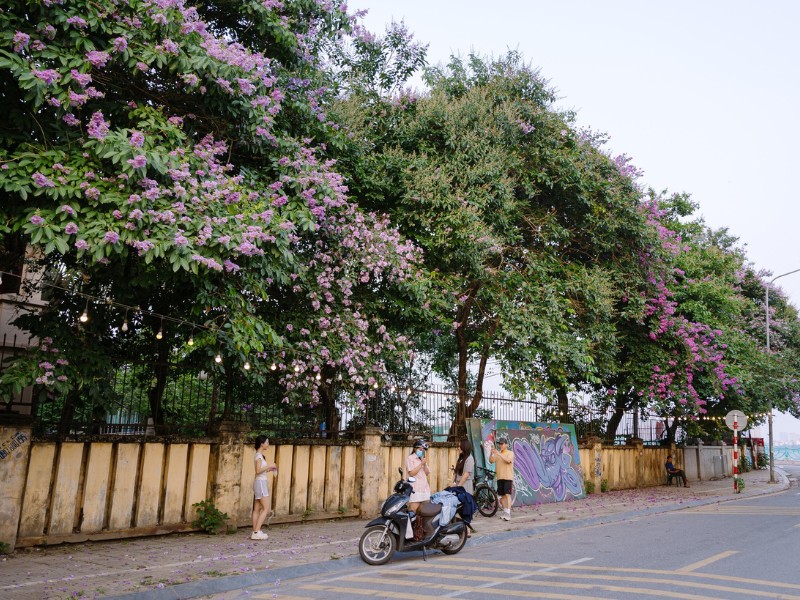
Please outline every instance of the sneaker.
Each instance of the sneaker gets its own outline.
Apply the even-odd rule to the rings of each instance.
[[[511,515],[510,511],[504,511],[502,515],[501,516],[502,519],[506,521],[510,521],[511,517]]]
[[[268,539],[268,534],[260,531],[258,532],[253,532],[250,537],[251,540],[264,540]]]

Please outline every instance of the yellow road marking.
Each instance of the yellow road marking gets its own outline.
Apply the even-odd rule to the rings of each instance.
[[[479,593],[483,595],[489,594],[530,598],[543,598],[559,600],[603,600],[602,598],[591,596],[542,592],[531,591],[527,592],[515,590],[483,588],[477,589],[473,587],[442,584],[431,584],[425,587],[443,590]],[[346,593],[387,598],[407,599],[411,600],[419,598],[434,600],[441,600],[441,596],[421,596],[417,594],[403,594],[395,592],[357,588],[334,587],[330,586],[304,585],[303,589],[312,589],[320,591],[342,592]],[[383,578],[361,578],[357,581],[386,583]],[[709,600],[708,597],[689,599],[690,600]],[[394,583],[398,585],[407,584],[405,580]]]
[[[764,507],[740,505],[724,506],[710,506],[687,509],[675,514],[721,514],[725,515],[730,514],[750,514],[762,516],[800,516],[800,508],[784,507]]]
[[[484,587],[466,586],[441,583],[423,583],[419,581],[414,583],[418,588],[435,589],[463,592],[479,592],[483,595],[513,596],[523,598],[549,598],[563,600],[583,600],[587,599],[598,600],[597,598],[583,595],[564,594],[551,592],[509,589],[509,581],[495,578],[503,586],[496,589]],[[611,585],[603,585],[595,583],[573,583],[546,581],[538,582],[523,582],[516,579],[514,583],[527,583],[552,587],[588,590],[595,589],[625,593],[637,593],[668,598],[686,600],[719,600],[716,596],[697,595],[657,589],[627,587]],[[407,580],[403,579],[392,581],[390,577],[385,576],[380,578],[362,577],[353,577],[346,580],[363,583],[407,585]],[[435,573],[429,576],[436,577]]]
[[[738,553],[738,551],[726,551],[678,569],[676,570],[681,573],[687,573],[698,569]]]
[[[741,587],[717,585],[698,582],[677,581],[673,578],[662,578],[627,577],[615,575],[585,574],[530,571],[524,572],[525,579],[517,578],[503,580],[497,577],[444,573],[443,570],[453,570],[453,566],[437,565],[435,575],[413,571],[402,571],[392,572],[391,576],[398,574],[434,577],[440,579],[455,579],[480,582],[485,581],[526,584],[541,586],[560,587],[582,587],[607,589],[611,591],[617,591],[615,586],[596,584],[578,584],[570,582],[553,582],[551,578],[567,577],[571,579],[590,580],[609,580],[645,584],[663,584],[697,589],[735,593],[746,593],[753,597],[779,598],[787,600],[800,600],[800,596],[788,595],[784,593],[745,589]],[[647,593],[653,595],[662,595],[660,591],[654,591],[649,588],[640,587],[622,588],[629,589],[633,592]],[[510,574],[523,572],[507,569],[493,569],[492,572]],[[669,597],[677,592],[668,592]],[[422,581],[418,580],[417,584],[422,586]],[[537,576],[545,579],[536,580]]]
[[[506,561],[464,558],[455,556],[451,556],[447,558],[447,563],[465,563],[483,565],[499,565],[525,568],[529,571],[534,568],[551,568],[563,570],[601,571],[606,572],[652,574],[674,576],[676,571],[657,569],[627,568],[603,566],[573,565],[542,563],[534,563],[515,561]],[[693,572],[681,573],[686,577],[700,578],[758,585],[763,585],[794,590],[800,590],[800,585],[771,581],[725,575],[721,575]]]
[[[382,590],[373,590],[361,588],[355,588],[336,586],[313,584],[305,584],[299,587],[310,590],[331,592],[385,598],[390,598],[400,600],[414,600],[418,599],[429,600],[440,600],[440,596],[423,596],[416,592],[412,593],[394,592]],[[406,585],[409,582],[401,582]]]

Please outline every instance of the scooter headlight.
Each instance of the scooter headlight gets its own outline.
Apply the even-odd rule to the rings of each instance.
[[[384,504],[382,508],[381,512],[384,516],[388,516],[393,514],[399,511],[401,507],[405,504],[404,499],[400,498],[389,498]]]

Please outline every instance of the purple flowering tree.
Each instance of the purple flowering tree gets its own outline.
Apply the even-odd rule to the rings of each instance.
[[[104,356],[121,351],[167,360],[177,350],[222,371],[228,379],[246,376],[264,385],[269,380],[281,384],[286,402],[317,403],[321,386],[335,375],[363,401],[386,369],[384,361],[402,358],[407,344],[383,325],[381,308],[394,290],[416,286],[417,253],[381,215],[361,211],[350,199],[325,145],[339,129],[324,110],[330,90],[318,56],[339,44],[352,19],[339,1],[215,2],[192,6],[182,0],[72,2],[11,0],[0,13],[0,73],[7,116],[0,128],[0,236],[21,240],[32,248],[53,287],[50,309],[24,323],[36,336],[50,330],[56,347],[73,349],[72,374],[61,382],[66,390],[79,388],[98,378]],[[109,299],[110,303],[92,302],[93,318],[81,325],[77,319],[86,301],[69,291]],[[166,377],[161,370],[151,394],[153,414]],[[124,335],[118,325],[129,316],[132,332]],[[29,368],[27,384],[41,376],[38,369]],[[113,303],[139,307],[128,315]],[[225,358],[216,368],[210,359],[218,353]],[[147,317],[150,312],[168,316],[167,321]],[[374,292],[386,291],[379,303]],[[165,329],[157,342],[153,333]]]

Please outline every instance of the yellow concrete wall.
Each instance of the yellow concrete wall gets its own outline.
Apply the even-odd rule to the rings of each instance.
[[[144,447],[141,475],[141,480],[136,505],[137,509],[135,527],[151,527],[158,524],[158,516],[161,494],[164,463],[164,444],[146,443]]]
[[[114,472],[111,506],[108,526],[109,530],[123,530],[132,527],[132,514],[136,488],[137,471],[140,449],[140,444],[118,444]]]
[[[17,538],[20,545],[127,536],[189,529],[196,512],[191,505],[210,497],[216,465],[211,443],[74,443],[32,442],[19,515]],[[358,446],[326,445],[270,446],[265,455],[269,464],[277,463],[278,475],[269,474],[269,486],[277,520],[354,513],[360,494],[355,477]],[[253,503],[254,450],[251,444],[244,444],[234,474],[227,478],[235,485],[216,485],[216,493],[226,505],[234,508],[229,514],[239,526],[250,523]],[[235,497],[223,497],[227,488]]]
[[[62,443],[57,461],[55,479],[52,490],[51,512],[48,533],[52,535],[64,535],[71,534],[75,525],[78,508],[80,506],[78,496],[84,447],[84,443]]]
[[[324,446],[312,446],[311,449],[309,475],[307,505],[308,510],[316,513],[324,511],[325,490],[325,486],[327,474],[326,470],[327,464],[327,448]]]
[[[294,447],[294,456],[292,470],[291,489],[287,492],[290,498],[289,513],[296,515],[303,515],[307,508],[307,504],[309,472],[310,446],[304,445]]]
[[[185,503],[186,477],[188,462],[188,444],[169,444],[167,450],[165,481],[164,487],[163,518],[163,523],[178,523],[183,521],[183,507]]]
[[[19,545],[148,534],[189,528],[195,512],[191,505],[208,497],[215,484],[217,497],[228,489],[232,497],[222,499],[236,509],[229,513],[236,524],[246,526],[252,517],[253,447],[245,444],[229,479],[235,484],[219,486],[212,471],[218,466],[212,458],[212,443],[204,442],[167,444],[130,442],[58,443],[32,441],[17,535]],[[266,455],[267,461],[278,465],[277,477],[270,474],[269,485],[276,522],[354,513],[360,506],[362,493],[356,477],[359,452],[363,451],[359,445],[333,445],[329,443],[269,446]],[[663,466],[669,448],[641,448],[625,446],[601,446],[601,478],[608,481],[610,490],[663,484]],[[380,465],[365,498],[382,502],[391,492],[411,447],[380,443],[372,448]],[[458,448],[438,446],[429,448],[430,480],[432,491],[441,490],[451,482],[450,466],[456,463]],[[595,447],[579,448],[585,478],[591,478],[595,464]],[[677,462],[682,461],[682,450],[675,450]]]
[[[278,470],[277,477],[273,478],[274,486],[271,492],[273,495],[273,502],[272,507],[276,514],[289,514],[290,502],[290,492],[292,484],[292,479],[294,456],[294,447],[290,445],[282,445],[277,447],[275,460]]]
[[[330,513],[335,513],[340,509],[342,461],[342,448],[339,446],[328,446],[326,449],[326,472],[324,498],[324,511]]]
[[[187,480],[187,490],[184,508],[185,520],[190,523],[196,518],[197,511],[192,505],[208,498],[210,451],[210,444],[200,443],[190,444]]]
[[[56,443],[32,443],[31,453],[21,511],[18,538],[42,536],[47,526],[47,519],[51,496],[51,488],[56,450]]]
[[[356,458],[357,448],[353,446],[343,446],[342,451],[341,482],[340,489],[340,505],[344,508],[359,508],[360,504],[360,496],[355,477],[356,469]]]
[[[634,446],[602,446],[600,453],[601,479],[607,480],[610,490],[631,489],[637,487],[646,487],[664,484],[664,464],[671,449],[664,447],[642,447],[640,456],[638,449]],[[592,479],[595,467],[595,447],[581,447],[579,451],[584,480]],[[674,450],[678,460],[682,460],[683,451],[680,447]],[[637,481],[638,464],[641,464],[641,481]]]
[[[112,443],[94,443],[90,445],[84,490],[83,520],[80,525],[82,531],[101,531],[103,528],[109,491],[109,485],[113,447]]]

